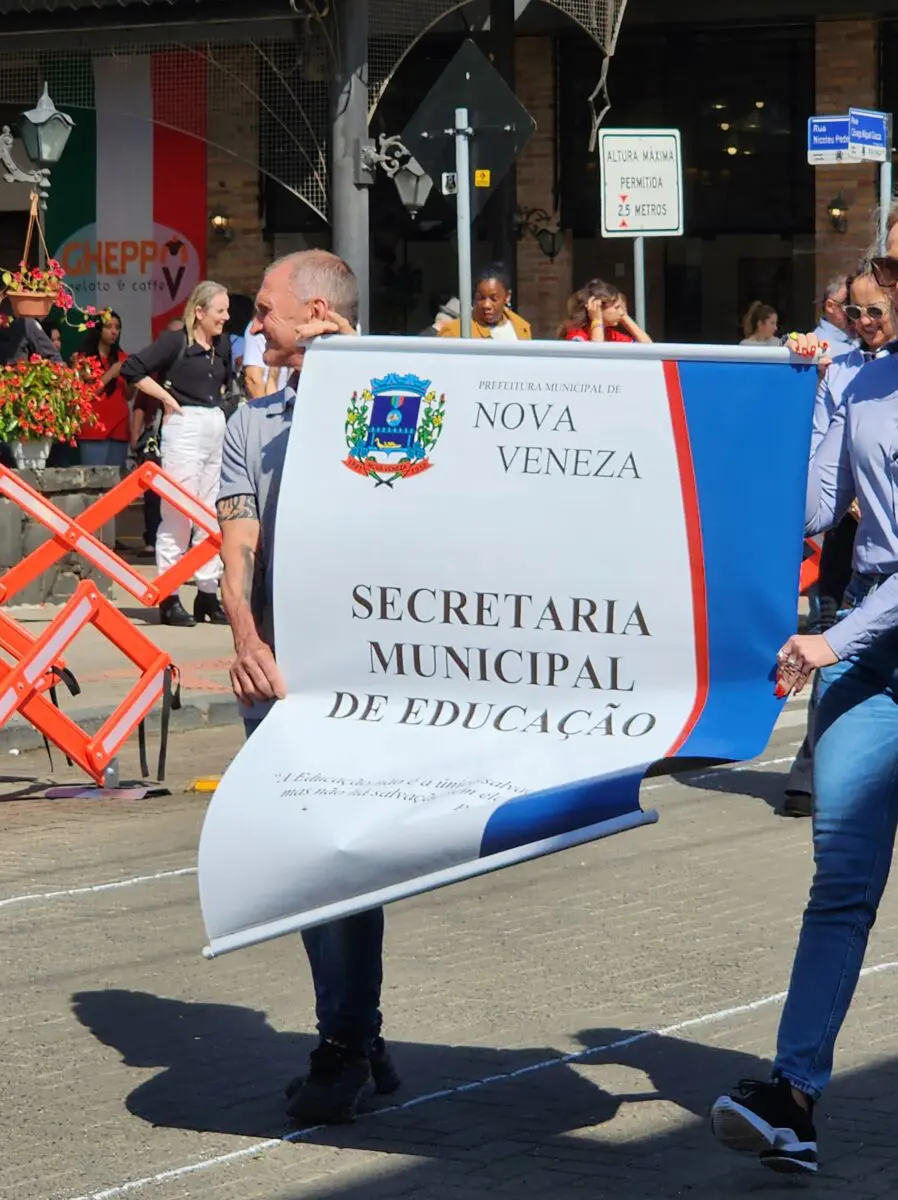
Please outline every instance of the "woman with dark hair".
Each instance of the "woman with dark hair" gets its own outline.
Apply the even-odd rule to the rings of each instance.
[[[60,326],[51,316],[42,320],[40,323],[44,331],[57,351],[61,354],[62,346],[62,335]]]
[[[504,267],[499,264],[494,264],[479,274],[475,281],[474,304],[472,323],[472,338],[490,338],[494,340],[530,340],[532,336],[530,325],[511,308],[512,296],[510,277]],[[457,338],[461,336],[461,321],[457,319],[448,322],[441,328],[439,336]]]
[[[744,336],[740,344],[747,345],[778,346],[782,344],[781,339],[777,336],[778,314],[776,309],[759,301],[755,301],[750,306],[743,319],[742,325]]]
[[[128,387],[120,375],[121,367],[127,356],[120,347],[121,318],[109,309],[100,314],[95,325],[88,330],[72,360],[75,365],[79,359],[92,359],[99,362],[103,371],[93,403],[93,410],[96,420],[93,425],[84,427],[79,434],[80,462],[86,466],[111,466],[125,468],[128,450],[130,418],[128,400]]]
[[[624,296],[617,288],[600,279],[593,279],[571,296],[567,305],[567,318],[559,327],[557,335],[559,339],[571,341],[649,343],[653,340],[628,314]]]

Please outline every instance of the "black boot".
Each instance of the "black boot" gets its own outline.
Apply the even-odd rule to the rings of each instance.
[[[372,1086],[372,1070],[368,1055],[361,1051],[354,1050],[323,1040],[310,1056],[308,1074],[290,1093],[287,1106],[287,1116],[296,1123],[331,1124],[348,1123],[355,1120],[359,1103]]]
[[[194,604],[194,618],[199,624],[208,621],[215,625],[228,625],[228,619],[217,595],[213,593],[198,592]]]
[[[159,606],[160,618],[160,624],[179,627],[193,627],[196,622],[184,608],[181,603],[179,596],[175,594],[161,602]]]

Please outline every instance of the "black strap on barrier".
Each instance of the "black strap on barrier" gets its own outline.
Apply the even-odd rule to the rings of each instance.
[[[160,745],[156,780],[162,782],[165,776],[171,712],[181,709],[180,675],[175,665],[170,665],[164,671],[162,706],[160,717]],[[144,779],[149,778],[149,766],[147,753],[146,725],[145,720],[138,725],[138,743],[141,773]]]
[[[76,678],[72,672],[64,668],[56,671],[65,684],[71,695],[75,696],[79,695],[81,690]],[[58,710],[62,711],[59,702],[56,685],[52,685],[49,689],[50,700]],[[50,744],[45,734],[42,734],[50,765],[50,771],[53,772],[54,766]],[[66,754],[65,758],[66,764],[70,767],[74,765],[72,759]]]
[[[165,668],[163,688],[163,699],[160,720],[160,745],[157,777],[160,782],[165,779],[165,773],[167,757],[168,739],[171,712],[181,709],[181,699],[180,676],[177,668],[172,664]]]
[[[146,724],[144,719],[138,724],[138,742],[139,758],[141,777],[146,780],[149,776],[149,767],[147,755]]]

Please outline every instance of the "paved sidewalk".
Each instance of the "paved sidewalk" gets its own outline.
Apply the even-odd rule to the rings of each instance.
[[[208,724],[228,724],[239,720],[227,675],[233,649],[229,628],[207,624],[187,629],[160,626],[156,609],[144,608],[123,589],[116,587],[112,598],[121,611],[157,645],[168,652],[181,674],[182,710],[172,714],[172,729],[192,729]],[[90,625],[79,634],[63,657],[83,690],[79,696],[71,697],[64,687],[59,689],[60,707],[87,730],[98,728],[132,687],[137,677],[137,669],[110,643]],[[3,609],[34,636],[39,636],[60,611],[59,605],[13,605]],[[0,730],[0,752],[41,746],[41,737],[27,721],[15,717]],[[195,589],[191,585],[181,590],[185,607],[192,610]],[[150,579],[156,572],[150,563],[136,567]],[[158,711],[150,718],[151,729],[158,715]]]
[[[752,1158],[728,1154],[713,1142],[706,1126],[708,1106],[721,1089],[767,1069],[811,868],[810,823],[773,816],[799,729],[780,732],[760,761],[740,768],[647,783],[643,803],[660,811],[659,824],[391,906],[388,912],[384,1010],[404,1088],[352,1127],[312,1131],[286,1142],[281,1086],[302,1066],[311,1043],[312,991],[298,938],[290,937],[206,963],[193,868],[205,801],[177,790],[196,773],[221,771],[233,751],[234,731],[223,729],[173,739],[171,795],[138,802],[26,800],[0,805],[0,927],[4,944],[3,1071],[0,1075],[0,1196],[14,1200],[586,1200],[883,1200],[895,1194],[898,1174],[898,1060],[893,1001],[898,971],[898,904],[894,888],[886,894],[867,959],[881,969],[863,978],[840,1042],[834,1084],[819,1112],[822,1174],[808,1189],[764,1172]]]

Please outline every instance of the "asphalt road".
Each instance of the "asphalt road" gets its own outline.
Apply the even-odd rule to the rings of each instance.
[[[178,737],[171,748],[173,795],[134,801],[36,799],[30,783],[47,765],[38,755],[9,759],[0,812],[0,916],[3,987],[0,1196],[14,1200],[171,1200],[186,1196],[225,1199],[468,1200],[494,1193],[515,1198],[776,1197],[796,1190],[751,1161],[729,1156],[710,1140],[704,1114],[717,1093],[741,1077],[766,1070],[810,871],[810,824],[776,817],[787,762],[801,733],[797,722],[779,732],[761,760],[747,768],[649,781],[643,802],[661,811],[660,824],[393,906],[389,913],[384,998],[387,1030],[406,1083],[392,1107],[381,1105],[350,1128],[290,1134],[282,1119],[281,1087],[302,1065],[311,1041],[311,987],[298,939],[292,937],[206,963],[193,866],[206,797],[181,791],[193,776],[222,771],[235,744],[232,728]],[[837,1077],[819,1120],[823,1172],[810,1191],[860,1200],[894,1194],[898,1163],[894,992],[898,977],[898,905],[890,891],[868,957],[869,965],[841,1043]]]

